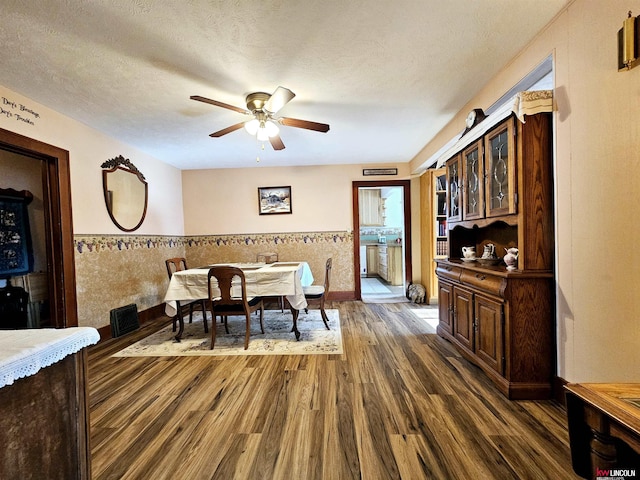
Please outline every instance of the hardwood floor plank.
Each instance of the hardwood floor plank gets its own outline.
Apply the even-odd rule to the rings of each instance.
[[[280,448],[288,418],[290,405],[288,400],[289,394],[289,386],[295,372],[288,370],[284,370],[276,376],[276,387],[273,391],[273,395],[265,407],[268,411],[261,440],[258,447],[258,452],[252,469],[249,478],[274,478],[274,471],[280,455]]]
[[[347,380],[347,375],[345,371],[345,361],[341,360],[328,364],[325,375],[327,386],[325,397],[323,425],[325,434],[322,440],[323,448],[322,452],[323,476],[318,478],[355,479],[360,478],[360,465],[357,446],[356,432],[351,409],[353,394],[353,383]]]
[[[246,479],[251,478],[249,475],[249,470],[257,454],[261,437],[260,434],[244,434],[238,434],[233,436],[226,455],[222,458],[218,466],[213,474],[210,478],[223,480],[230,479]]]
[[[531,448],[523,448],[523,438],[519,436],[496,436],[489,437],[500,454],[509,464],[514,473],[513,478],[562,478],[565,473],[563,468],[556,463],[549,462],[549,459],[538,450]]]
[[[381,399],[376,390],[371,384],[362,384],[355,387],[355,398],[353,404],[353,412],[357,435],[361,471],[364,478],[399,478],[399,474],[385,425],[385,408],[381,403]]]
[[[404,304],[365,304],[355,300],[327,305],[339,309],[344,351],[342,355],[191,357],[111,357],[114,353],[167,324],[166,317],[120,338],[89,348],[89,383],[93,479],[119,479],[310,479],[488,479],[577,479],[571,470],[565,411],[554,401],[508,401],[478,368],[464,360],[450,344],[432,333],[432,328],[411,310],[432,307]]]
[[[424,440],[420,435],[392,435],[390,439],[395,458],[399,469],[400,478],[419,480],[420,479],[440,479],[447,478],[445,472],[440,469],[438,464],[432,460],[429,449]]]
[[[127,471],[123,474],[122,479],[132,479],[149,478],[161,480],[166,479],[172,479],[181,474],[184,465],[180,458],[185,447],[204,416],[203,412],[190,411],[183,416],[170,428],[163,428],[161,434],[153,436],[147,443],[140,446],[147,454],[137,456],[128,466]]]

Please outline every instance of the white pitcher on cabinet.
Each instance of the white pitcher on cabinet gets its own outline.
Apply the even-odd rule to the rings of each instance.
[[[517,262],[519,254],[518,248],[513,247],[509,249],[505,248],[506,253],[503,259],[506,265],[507,270],[512,271],[517,269]]]

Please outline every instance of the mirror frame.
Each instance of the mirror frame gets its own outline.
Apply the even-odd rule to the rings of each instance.
[[[141,226],[145,219],[148,205],[148,185],[144,176],[130,160],[125,158],[121,155],[108,160],[101,165],[102,170],[103,190],[105,205],[110,218],[119,229],[126,232],[131,232],[136,230]],[[127,228],[122,226],[115,217],[110,206],[109,191],[107,187],[107,175],[116,171],[119,170],[135,175],[140,182],[144,185],[144,205],[142,214],[138,223],[132,228]]]

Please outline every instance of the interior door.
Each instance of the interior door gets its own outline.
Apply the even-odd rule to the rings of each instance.
[[[411,251],[411,218],[410,199],[411,197],[409,180],[379,180],[377,181],[356,181],[352,182],[352,200],[354,243],[354,270],[355,299],[362,299],[362,294],[360,278],[360,268],[361,262],[367,259],[360,259],[360,239],[359,235],[360,225],[360,210],[359,206],[360,202],[359,191],[361,187],[401,187],[403,190],[403,214],[404,224],[403,228],[404,232],[403,247],[404,283],[407,284],[412,278]]]
[[[71,207],[69,156],[68,151],[0,128],[0,149],[20,155],[29,160],[36,159],[41,162],[42,196],[44,215],[44,226],[46,255],[50,326],[58,329],[78,325],[76,296],[74,250]]]

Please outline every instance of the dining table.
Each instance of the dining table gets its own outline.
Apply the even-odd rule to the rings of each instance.
[[[303,287],[312,285],[314,278],[307,262],[303,261],[295,262],[253,263],[220,263],[174,272],[172,276],[164,298],[166,314],[171,317],[178,316],[179,330],[174,339],[179,342],[184,330],[184,321],[180,313],[180,302],[187,302],[204,299],[208,300],[208,272],[212,266],[232,266],[240,268],[244,273],[246,284],[247,297],[286,297],[292,316],[293,325],[292,330],[298,341],[300,336],[297,326],[297,321],[299,310],[307,308],[307,302],[304,294]],[[234,295],[241,297],[240,283],[238,279],[237,290]]]

